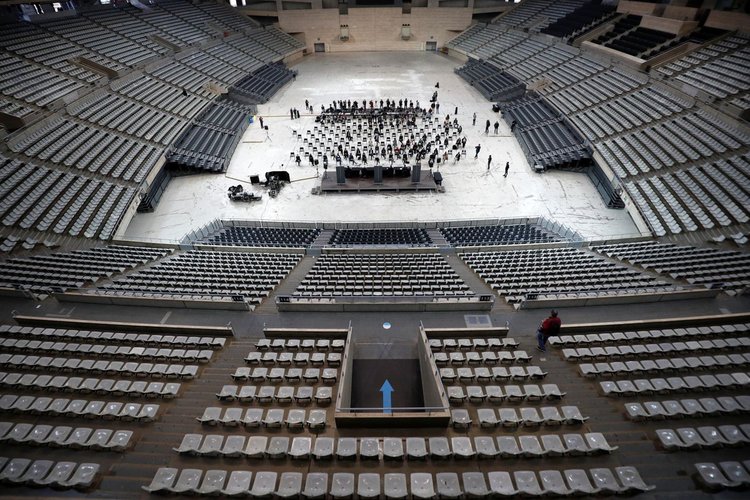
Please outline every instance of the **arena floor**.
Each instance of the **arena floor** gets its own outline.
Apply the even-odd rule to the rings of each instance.
[[[225,175],[192,175],[173,179],[154,213],[136,215],[125,233],[125,238],[151,240],[175,240],[215,219],[240,219],[332,222],[339,221],[422,221],[546,216],[579,231],[586,238],[637,235],[637,228],[627,211],[606,209],[598,193],[585,174],[556,171],[536,174],[529,166],[516,140],[486,99],[453,72],[462,62],[441,54],[413,52],[372,52],[321,54],[306,57],[291,66],[299,75],[258,110],[269,130],[268,134],[261,131],[257,121],[246,130]],[[440,118],[458,108],[458,119],[468,140],[466,146],[468,158],[441,168],[445,192],[338,194],[313,195],[312,190],[321,184],[315,169],[304,162],[300,168],[290,162],[289,152],[300,148],[292,131],[304,131],[313,126],[315,117],[305,112],[305,98],[318,110],[336,99],[412,99],[427,105],[435,87],[439,81]],[[253,191],[264,196],[260,202],[246,203],[231,202],[225,195],[229,186],[244,182],[249,189],[249,176],[282,169],[289,170],[293,182],[284,188],[277,198],[271,199],[260,187]],[[487,119],[500,122],[499,135],[484,135],[484,124]],[[301,119],[291,121],[288,110],[294,106],[301,112]],[[511,163],[508,178],[502,177],[506,160]],[[474,146],[482,145],[479,158],[474,160]],[[473,112],[477,113],[477,126],[471,126]],[[493,157],[491,168],[487,170],[488,155]]]

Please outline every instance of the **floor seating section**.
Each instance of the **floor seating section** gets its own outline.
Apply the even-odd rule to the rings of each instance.
[[[732,295],[750,286],[750,255],[745,252],[718,249],[707,247],[696,247],[651,241],[640,242],[620,243],[598,246],[593,249],[603,254],[679,280],[684,280],[691,284],[712,287],[720,287]]]
[[[450,245],[455,247],[509,245],[537,243],[547,243],[561,241],[558,237],[534,224],[504,224],[502,225],[490,225],[446,227],[441,227],[440,231]]]
[[[37,255],[25,258],[13,258],[0,263],[0,287],[12,288],[30,291],[36,293],[48,293],[79,288],[103,278],[112,276],[141,265],[149,263],[168,255],[172,250],[158,248],[112,245],[47,255]]]
[[[270,247],[301,248],[309,248],[320,233],[322,229],[312,228],[262,227],[232,225],[223,227],[215,233],[200,240],[199,244],[223,246]]]
[[[316,263],[298,287],[294,295],[304,297],[342,296],[347,297],[380,296],[403,296],[458,297],[474,294],[440,253],[408,253],[348,254],[326,253],[316,259]]]
[[[155,297],[183,296],[190,297],[242,297],[252,304],[259,304],[288,274],[297,264],[301,258],[300,254],[226,252],[202,250],[189,250],[174,255],[149,268],[138,271],[118,279],[111,283],[98,288],[99,292],[109,294]]]
[[[671,291],[679,288],[674,285],[608,260],[589,252],[574,248],[552,248],[498,252],[479,252],[461,253],[461,257],[469,267],[510,303],[516,303],[527,299],[542,298],[589,297]]]
[[[393,245],[414,247],[425,246],[431,246],[432,242],[426,230],[421,228],[384,228],[380,229],[335,229],[327,245],[340,247],[364,245],[368,246]]]
[[[142,486],[149,493],[167,493],[209,496],[223,495],[260,497],[274,495],[284,498],[301,496],[308,499],[329,497],[334,499],[353,498],[355,490],[360,498],[378,498],[381,494],[388,499],[400,499],[410,497],[420,499],[459,498],[466,492],[474,498],[485,498],[523,494],[529,496],[558,495],[567,496],[598,493],[609,494],[639,493],[652,490],[654,487],[645,483],[635,467],[606,468],[530,471],[515,471],[512,475],[507,471],[463,472],[460,482],[458,472],[424,473],[361,473],[357,475],[347,472],[309,472],[305,475],[300,472],[276,472],[259,470],[183,469],[164,467],[158,469],[149,485]]]

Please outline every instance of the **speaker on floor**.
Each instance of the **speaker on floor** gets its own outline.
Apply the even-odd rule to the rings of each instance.
[[[374,170],[374,183],[377,184],[382,184],[383,182],[383,169],[382,165],[377,164],[379,165],[375,165]]]
[[[411,179],[412,183],[416,184],[420,183],[421,177],[421,164],[422,163],[418,162],[412,167],[411,175]]]

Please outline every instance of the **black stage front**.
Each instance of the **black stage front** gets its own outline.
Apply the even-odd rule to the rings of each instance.
[[[420,183],[413,183],[410,177],[385,177],[381,184],[376,184],[373,178],[357,177],[359,178],[347,178],[345,184],[337,184],[336,177],[335,172],[329,172],[321,179],[320,192],[345,192],[384,191],[442,191],[442,187],[437,185],[432,176],[427,172],[422,172]]]

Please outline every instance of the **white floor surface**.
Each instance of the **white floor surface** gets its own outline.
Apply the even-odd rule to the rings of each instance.
[[[627,211],[607,209],[597,191],[585,174],[557,171],[538,174],[531,170],[518,144],[503,121],[481,94],[453,72],[460,62],[437,53],[368,52],[309,55],[292,66],[299,75],[258,109],[269,129],[269,134],[261,131],[257,121],[248,128],[234,154],[227,173],[184,176],[172,180],[154,213],[136,215],[126,231],[125,238],[152,240],[175,240],[215,219],[235,219],[332,222],[423,221],[544,216],[573,228],[587,238],[613,237],[638,234],[636,227]],[[468,159],[441,167],[445,193],[333,193],[313,196],[312,191],[320,182],[315,169],[304,162],[300,168],[289,161],[289,153],[299,147],[291,131],[312,128],[315,117],[305,112],[304,100],[308,99],[317,111],[335,99],[414,99],[425,105],[439,82],[440,120],[457,106],[459,121],[467,138]],[[272,199],[260,188],[250,186],[248,177],[279,169],[289,170],[293,182],[283,188],[278,197]],[[227,196],[227,187],[241,183],[263,197],[260,202],[246,203],[231,202]],[[486,119],[501,122],[498,135],[483,133]],[[298,108],[303,118],[290,121],[290,107]],[[511,163],[508,178],[502,177],[506,160]],[[474,160],[474,146],[482,145],[479,158]],[[477,126],[470,125],[474,111],[477,115]],[[488,172],[487,155],[492,155],[493,161]]]

